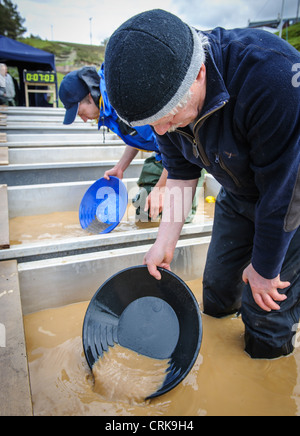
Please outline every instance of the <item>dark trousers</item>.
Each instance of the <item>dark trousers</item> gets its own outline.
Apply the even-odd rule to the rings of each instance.
[[[281,308],[277,311],[265,312],[255,303],[250,286],[243,283],[242,278],[243,271],[251,261],[254,233],[254,224],[255,204],[246,201],[242,201],[222,188],[216,202],[215,214],[213,231],[203,278],[203,293],[204,313],[218,318],[241,311],[243,321],[245,325],[245,350],[252,358],[274,358],[289,354],[293,351],[297,326],[300,318],[300,227],[296,232],[291,242],[285,258],[280,276],[282,281],[289,281],[292,285],[284,291],[288,297],[284,302],[278,303]]]

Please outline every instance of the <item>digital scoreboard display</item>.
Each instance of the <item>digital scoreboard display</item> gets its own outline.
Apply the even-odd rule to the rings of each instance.
[[[39,83],[46,84],[54,84],[56,80],[56,75],[54,72],[34,71],[24,71],[24,82],[35,84]]]

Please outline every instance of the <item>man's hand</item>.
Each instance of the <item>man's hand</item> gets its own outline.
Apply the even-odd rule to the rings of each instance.
[[[150,249],[146,254],[144,258],[144,264],[146,264],[148,268],[149,273],[155,278],[160,281],[161,277],[161,274],[156,267],[161,267],[171,271],[170,264],[172,260],[174,252],[172,249],[168,250],[163,245],[158,242],[156,242]]]
[[[123,171],[117,166],[116,166],[109,170],[108,170],[105,172],[103,177],[108,180],[110,180],[110,176],[114,176],[120,179],[121,181],[123,178]]]
[[[245,283],[249,283],[252,291],[253,297],[258,306],[269,313],[272,310],[279,310],[280,307],[275,301],[281,302],[287,299],[287,295],[278,293],[278,289],[284,289],[291,285],[289,282],[282,282],[279,275],[273,279],[266,279],[257,273],[251,264],[244,270],[242,278]]]
[[[161,212],[162,212],[164,203],[164,195],[165,189],[164,187],[158,188],[160,187],[154,187],[148,196],[147,196],[145,205],[144,212],[147,212],[149,209],[149,216],[154,220],[158,217]]]
[[[149,211],[149,215],[154,221],[162,211],[164,206],[164,202],[165,188],[167,181],[168,173],[166,169],[164,168],[160,177],[157,183],[148,196],[146,200],[144,211],[145,212]]]
[[[162,279],[157,267],[161,267],[170,270],[170,266],[179,237],[185,220],[190,210],[198,179],[188,180],[171,180],[167,180],[165,192],[163,216],[160,225],[156,241],[144,258],[144,262],[148,267],[149,273],[158,280]],[[190,191],[191,195],[187,196],[188,200],[185,204],[184,199],[185,188],[192,190]]]
[[[111,169],[105,172],[104,177],[105,179],[109,180],[110,176],[114,176],[122,180],[125,171],[136,156],[138,154],[138,150],[131,146],[127,145],[123,154],[121,158],[117,164]]]

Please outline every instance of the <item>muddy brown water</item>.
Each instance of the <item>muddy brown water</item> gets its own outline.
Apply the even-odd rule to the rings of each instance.
[[[273,361],[263,360],[251,360],[243,350],[244,343],[243,339],[244,327],[241,318],[233,316],[222,319],[216,319],[203,315],[203,339],[200,352],[193,368],[186,378],[174,389],[162,396],[144,402],[143,397],[162,383],[166,362],[158,362],[151,358],[146,363],[139,356],[115,346],[106,360],[107,366],[102,366],[99,374],[94,377],[87,364],[83,352],[81,335],[84,316],[89,302],[83,302],[55,309],[50,309],[25,316],[24,320],[34,415],[93,415],[116,416],[211,416],[220,415],[275,416],[279,415],[290,416],[300,415],[300,347],[290,356]],[[11,245],[24,244],[46,240],[61,239],[88,236],[81,228],[78,219],[78,213],[73,211],[26,217],[17,217],[10,220],[10,233]],[[114,231],[122,231],[159,226],[158,223],[134,223],[134,208],[129,207],[121,223]],[[206,222],[213,218],[214,205],[201,202],[194,222]],[[201,306],[202,278],[188,283]],[[126,369],[126,375],[120,384],[120,371],[124,374]],[[141,383],[141,372],[146,380],[145,384]],[[295,343],[300,345],[300,336]]]
[[[23,216],[19,216],[9,219],[9,225],[10,245],[30,244],[45,241],[49,241],[80,237],[85,237],[91,234],[81,228],[77,211],[67,211],[63,212],[55,212],[41,215]],[[120,232],[144,229],[159,227],[159,219],[152,222],[136,222],[135,217],[135,208],[131,205],[129,205],[125,214],[119,225],[112,232]],[[203,224],[209,222],[213,219],[214,211],[214,204],[209,204],[200,200],[195,218],[193,222]]]
[[[162,396],[146,401],[141,398],[144,394],[142,383],[137,381],[141,373],[134,370],[145,371],[145,367],[135,360],[137,356],[127,355],[116,346],[114,352],[123,354],[122,360],[127,359],[130,371],[126,374],[127,378],[119,390],[112,392],[112,387],[118,384],[113,373],[118,374],[120,367],[116,357],[111,354],[111,361],[100,377],[101,389],[95,388],[95,380],[86,362],[83,351],[81,335],[83,320],[89,302],[83,302],[55,309],[50,309],[25,316],[24,320],[34,413],[36,415],[92,415],[115,416],[193,416],[240,415],[255,416],[265,415],[272,416],[300,416],[300,351],[298,347],[291,356],[275,360],[252,360],[243,350],[243,340],[244,328],[240,317],[233,316],[222,319],[216,319],[203,315],[203,339],[200,352],[193,368],[186,378],[175,388]],[[161,372],[164,368],[164,361],[155,369],[156,362],[149,362],[147,377],[154,383],[150,388],[161,383]],[[201,293],[202,279],[188,282],[200,305],[202,300]],[[112,362],[116,362],[117,371],[109,370]],[[135,389],[129,389],[135,382]],[[156,377],[153,378],[153,368]]]

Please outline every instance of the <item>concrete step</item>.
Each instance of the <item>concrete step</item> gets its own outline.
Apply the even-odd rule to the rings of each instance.
[[[41,134],[7,135],[1,146],[7,146],[10,148],[41,147],[76,146],[97,145],[110,146],[124,145],[123,141],[115,135],[107,134],[103,138],[102,132],[97,132],[98,134],[66,134],[47,134],[39,135]]]
[[[1,369],[0,374],[0,401],[1,405],[0,412],[0,416],[32,416],[32,406],[26,349],[23,322],[23,318],[20,294],[18,267],[16,260],[8,261],[0,262],[0,295],[1,299],[0,310],[0,365]]]
[[[9,232],[8,217],[9,217],[8,210],[8,201],[7,186],[5,185],[0,185],[0,249],[10,248],[9,236]]]
[[[73,182],[80,181],[96,180],[102,177],[106,171],[114,167],[117,161],[111,161],[107,161],[99,162],[95,161],[85,162],[59,162],[47,163],[25,164],[10,164],[1,167],[0,176],[0,184],[5,184],[9,186],[16,186],[53,183]],[[125,177],[139,177],[144,163],[144,159],[135,159],[129,166],[125,172]]]
[[[109,146],[111,145],[89,146],[87,145],[83,147],[38,147],[34,148],[30,147],[26,148],[10,148],[8,154],[9,164],[13,165],[32,164],[47,163],[70,162],[98,162],[119,160],[122,156],[126,147],[125,145]],[[142,154],[140,151],[136,158],[142,159]]]
[[[33,107],[11,106],[1,106],[0,109],[0,113],[7,114],[5,115],[11,116],[15,115],[32,116],[36,115],[41,116],[43,115],[47,117],[52,116],[59,116],[63,117],[65,113],[65,109],[63,108],[56,108],[48,107],[50,108],[44,107],[46,108],[40,107]]]
[[[41,124],[41,125],[46,123],[48,124],[59,125],[63,124],[64,116],[64,114],[56,116],[49,116],[45,114],[46,115],[30,115],[32,116],[24,115],[9,115],[6,120],[6,125],[10,126],[19,125],[24,126],[24,124]],[[76,117],[74,123],[80,123],[84,122],[79,118],[81,117]]]
[[[147,244],[139,246],[105,251],[73,256],[22,263],[18,264],[23,315],[48,308],[52,308],[82,301],[89,301],[100,286],[110,277],[123,269],[142,264],[144,256],[151,246]],[[174,259],[171,265],[173,271],[186,281],[201,277],[203,273],[210,237],[200,237],[191,239],[179,241],[175,252]]]
[[[74,123],[70,125],[56,124],[51,124],[47,125],[46,123],[36,124],[31,122],[23,125],[16,124],[8,125],[4,126],[0,129],[8,135],[13,134],[23,135],[26,131],[26,134],[34,134],[67,133],[71,133],[98,134],[98,128],[96,123]]]
[[[0,250],[0,260],[16,259],[23,262],[38,259],[72,255],[125,247],[131,247],[154,242],[157,236],[159,223],[149,223],[135,224],[135,208],[131,205],[131,201],[138,191],[137,178],[123,180],[127,189],[129,200],[129,205],[120,225],[112,233],[101,235],[92,235],[82,230],[77,236],[66,237],[62,235],[57,239],[38,238],[33,242],[29,239],[21,243],[12,241],[9,249]],[[86,182],[60,183],[39,185],[7,187],[8,214],[10,219],[22,217],[38,217],[37,225],[43,226],[42,217],[57,212],[78,212],[80,203],[86,191],[93,182],[89,181]],[[198,212],[192,223],[184,225],[181,234],[181,239],[188,239],[211,234],[213,217],[205,216],[204,210],[204,199],[206,195],[216,195],[220,185],[212,183],[211,177],[206,177],[203,188],[199,188],[197,194],[199,198]],[[45,229],[41,229],[41,234],[45,233]]]
[[[87,189],[93,184],[95,180],[63,183],[25,185],[8,187],[7,190],[8,202],[9,218],[21,216],[28,216],[53,213],[54,212],[73,211],[78,210],[82,198]],[[136,184],[138,178],[125,178],[123,181],[129,194],[129,198],[133,197],[137,191]]]

